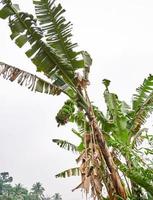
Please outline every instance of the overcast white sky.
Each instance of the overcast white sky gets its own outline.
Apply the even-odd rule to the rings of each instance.
[[[58,0],[67,11],[66,16],[74,25],[73,34],[74,32],[74,39],[79,45],[81,50],[87,50],[91,55],[93,59],[93,64],[91,72],[91,79],[90,95],[92,100],[99,106],[103,108],[103,104],[102,93],[104,88],[101,83],[103,78],[111,79],[111,89],[119,95],[120,99],[130,102],[132,95],[143,80],[149,73],[153,73],[153,0],[96,0],[92,1],[86,0],[79,0],[75,1],[69,0]],[[79,142],[77,138],[71,134],[70,126],[62,127],[58,128],[54,118],[59,109],[62,105],[65,98],[64,96],[56,97],[33,93],[15,84],[12,84],[0,78],[0,171],[9,171],[16,183],[20,182],[29,188],[35,181],[40,181],[47,190],[48,195],[57,192],[61,193],[64,200],[76,200],[81,199],[82,194],[78,191],[72,193],[71,189],[79,183],[79,179],[74,178],[68,179],[55,179],[54,175],[64,169],[75,166],[75,156],[69,152],[63,151],[50,141],[53,138],[63,138],[71,141],[77,144]],[[31,62],[24,54],[9,38],[9,31],[6,21],[0,20],[0,61],[28,70],[35,73],[35,69]],[[32,0],[16,0],[15,3],[20,3],[20,7],[24,10],[33,13]]]

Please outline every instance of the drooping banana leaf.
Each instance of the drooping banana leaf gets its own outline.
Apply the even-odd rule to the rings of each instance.
[[[72,168],[59,173],[60,174],[55,175],[56,178],[64,178],[74,176],[79,176],[80,175],[80,171],[78,167],[74,168]]]
[[[32,91],[49,94],[55,95],[59,95],[62,92],[67,93],[60,86],[53,84],[50,83],[37,76],[23,70],[20,70],[20,69],[9,65],[4,63],[0,62],[0,75],[4,77],[3,78],[11,81],[15,81],[22,86],[24,86],[26,87]]]
[[[58,139],[53,139],[52,141],[57,144],[60,148],[63,148],[69,151],[71,150],[73,152],[77,152],[77,147],[73,144],[64,140]]]

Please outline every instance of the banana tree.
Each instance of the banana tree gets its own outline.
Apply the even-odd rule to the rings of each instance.
[[[55,0],[33,0],[35,11],[35,17],[31,14],[20,11],[19,6],[12,4],[11,0],[1,0],[3,7],[0,11],[0,18],[8,20],[11,33],[10,37],[20,48],[24,46],[28,43],[30,48],[26,50],[25,54],[35,64],[37,71],[44,74],[45,80],[37,76],[2,62],[0,64],[0,73],[4,79],[15,81],[21,85],[26,87],[32,91],[56,95],[64,94],[69,98],[67,100],[56,116],[58,126],[63,125],[70,121],[75,123],[79,126],[79,131],[73,129],[73,133],[79,137],[81,141],[78,147],[65,141],[53,140],[62,147],[70,149],[79,153],[77,160],[79,167],[63,172],[64,177],[66,173],[69,176],[76,173],[81,175],[81,183],[74,189],[82,188],[87,194],[90,193],[94,199],[104,199],[103,191],[110,200],[133,198],[137,197],[138,190],[144,190],[149,197],[153,196],[153,189],[151,175],[152,169],[149,164],[143,162],[137,152],[137,141],[142,135],[141,127],[148,115],[152,110],[152,75],[147,79],[139,90],[133,101],[133,106],[131,109],[124,103],[119,100],[116,94],[110,93],[108,88],[110,81],[104,80],[103,82],[106,87],[104,94],[105,101],[108,109],[106,116],[95,106],[91,102],[87,90],[90,83],[89,78],[90,68],[92,64],[92,60],[89,54],[85,51],[76,51],[77,44],[72,42],[71,38],[72,36],[71,32],[72,26],[70,22],[67,22],[63,15],[65,11],[60,4],[56,4]],[[151,135],[146,135],[142,137],[150,139],[146,141],[151,141]],[[145,173],[150,177],[146,179]]]
[[[147,131],[149,130],[144,127],[146,121],[152,111],[153,96],[153,76],[150,75],[137,90],[137,93],[133,95],[132,105],[131,106],[124,102],[119,100],[117,95],[109,91],[110,80],[102,80],[106,88],[104,92],[104,97],[107,108],[107,113],[104,115],[98,108],[93,105],[93,109],[98,124],[103,133],[108,145],[111,150],[111,154],[118,168],[126,189],[127,199],[137,200],[138,199],[152,199],[153,195],[152,188],[153,190],[153,164],[152,160],[153,156],[153,135]],[[58,146],[74,153],[78,153],[77,163],[81,162],[81,165],[63,171],[56,175],[57,178],[62,178],[81,175],[82,179],[81,183],[77,187],[73,189],[73,191],[79,188],[84,188],[86,192],[96,184],[96,189],[105,193],[105,189],[107,189],[109,199],[115,199],[113,186],[111,182],[110,175],[107,170],[107,167],[101,155],[100,147],[97,145],[98,141],[91,143],[91,132],[89,124],[87,124],[86,119],[82,111],[73,113],[69,119],[70,122],[75,121],[78,127],[78,130],[72,130],[73,133],[80,138],[80,145],[77,146],[67,141],[58,139],[53,139],[53,142],[57,144]],[[95,179],[92,183],[83,176]],[[93,164],[92,157],[92,153],[94,157],[95,165]],[[65,112],[63,106],[63,111],[59,111],[59,113]],[[101,183],[103,183],[106,188],[102,187]],[[93,152],[90,150],[94,147]],[[132,127],[140,127],[136,129]],[[93,170],[92,174],[90,170]],[[89,172],[91,173],[89,177]]]

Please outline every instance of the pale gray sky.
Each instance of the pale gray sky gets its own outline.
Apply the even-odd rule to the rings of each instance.
[[[90,95],[92,100],[99,106],[103,108],[103,104],[102,93],[104,88],[101,83],[104,78],[110,79],[112,82],[111,87],[112,91],[117,92],[120,98],[129,102],[133,93],[135,92],[135,88],[141,84],[143,80],[149,73],[153,73],[153,0],[96,0],[92,1],[86,0],[83,1],[79,0],[75,1],[69,0],[59,0],[67,11],[66,16],[74,25],[73,34],[74,32],[74,39],[79,45],[81,50],[87,50],[91,55],[93,59],[93,65],[91,71],[91,79]],[[75,178],[67,179],[55,179],[54,175],[64,169],[75,166],[75,158],[76,156],[57,147],[51,141],[52,138],[62,138],[67,139],[75,143],[79,142],[77,138],[71,134],[70,126],[62,127],[58,128],[54,118],[59,109],[62,105],[65,98],[64,96],[54,97],[31,92],[15,84],[12,84],[0,78],[0,120],[1,124],[0,129],[0,171],[9,171],[16,183],[20,182],[28,187],[37,181],[42,182],[49,195],[58,192],[62,194],[63,200],[76,200],[81,199],[82,194],[78,191],[72,193],[71,189],[79,183],[79,179]],[[30,60],[27,59],[23,52],[9,38],[9,30],[5,21],[0,20],[0,61],[34,72],[35,69]],[[33,13],[32,0],[16,0],[15,3],[20,3],[20,7],[24,10]]]

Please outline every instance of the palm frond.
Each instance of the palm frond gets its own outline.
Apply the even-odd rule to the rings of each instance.
[[[10,82],[16,81],[19,85],[24,86],[31,90],[32,91],[49,94],[55,95],[59,95],[62,92],[66,93],[65,92],[62,88],[63,87],[58,86],[54,84],[52,84],[42,79],[37,76],[23,70],[20,70],[20,69],[9,65],[4,63],[0,62],[0,75],[3,76],[4,79],[8,80],[12,81]]]
[[[54,176],[57,178],[64,178],[74,176],[79,176],[80,174],[80,172],[79,167],[74,168],[68,169],[64,171],[59,173],[56,175]]]
[[[74,70],[79,68],[83,68],[84,64],[83,60],[78,60],[77,57],[80,52],[76,52],[73,50],[77,45],[76,43],[72,43],[71,40],[72,35],[71,30],[72,32],[72,26],[71,22],[67,22],[63,15],[65,11],[62,7],[61,4],[56,5],[54,0],[33,0],[33,2],[35,6],[35,10],[37,18],[41,27],[43,31],[47,42],[50,47],[52,47],[58,51],[66,60],[73,68]]]
[[[12,33],[11,34],[11,39],[15,41],[15,42],[19,47],[23,47],[27,42],[30,44],[31,48],[27,51],[26,50],[26,55],[29,57],[36,66],[38,71],[42,71],[49,78],[56,73],[59,77],[60,76],[63,81],[68,83],[72,86],[73,85],[74,87],[74,70],[71,64],[64,58],[62,54],[59,54],[57,50],[53,47],[50,46],[44,42],[44,38],[43,31],[38,27],[37,22],[34,18],[33,15],[26,13],[17,11],[17,9],[12,5],[11,1],[7,2],[8,1],[3,1],[4,4],[3,11],[4,12],[0,12],[0,17],[3,18],[9,17],[9,25]],[[7,13],[7,16],[4,17],[4,13]]]
[[[69,151],[71,150],[73,152],[77,152],[77,147],[73,144],[67,141],[59,139],[53,139],[52,141],[57,144],[60,148],[63,148]]]

